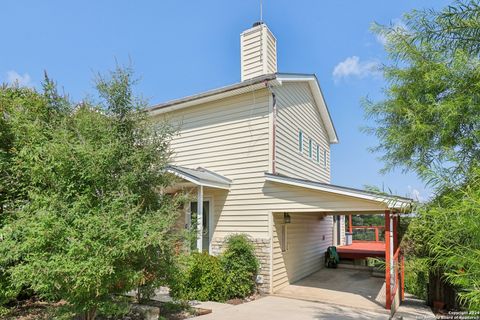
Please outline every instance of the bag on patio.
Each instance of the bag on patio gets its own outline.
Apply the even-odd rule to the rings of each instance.
[[[335,246],[331,246],[327,248],[325,264],[327,268],[337,268],[339,261],[339,257]]]

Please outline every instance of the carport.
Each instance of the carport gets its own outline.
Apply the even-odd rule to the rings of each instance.
[[[370,309],[388,309],[393,313],[400,303],[403,295],[402,256],[398,245],[397,228],[400,214],[409,210],[411,199],[380,194],[322,183],[279,176],[269,176],[267,180],[292,186],[318,191],[319,203],[319,210],[279,212],[272,212],[272,292],[280,296],[333,303]],[[345,247],[345,218],[353,214],[383,214],[385,218],[384,233],[385,242],[377,243],[373,246],[358,245],[350,248]],[[358,258],[376,256],[385,256],[385,277],[374,278],[366,270],[324,269],[324,256],[327,246],[336,245],[340,251],[345,248]],[[322,210],[326,202],[330,207],[337,206],[337,210]],[[374,256],[372,250],[376,251]]]

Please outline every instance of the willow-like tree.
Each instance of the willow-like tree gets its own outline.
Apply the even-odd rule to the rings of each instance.
[[[153,127],[148,122],[142,110],[147,104],[134,96],[132,89],[134,83],[131,70],[119,68],[106,76],[97,78],[98,103],[88,102],[74,104],[58,93],[53,82],[46,78],[43,93],[37,93],[30,89],[3,86],[0,90],[1,140],[0,147],[2,178],[0,185],[0,204],[2,211],[0,236],[0,287],[6,288],[14,296],[15,289],[28,288],[45,300],[66,300],[65,312],[83,315],[84,319],[93,320],[97,314],[108,314],[122,311],[120,295],[137,288],[150,288],[169,281],[175,265],[174,247],[179,235],[175,225],[181,198],[164,195],[159,191],[171,183],[171,178],[164,171],[169,159],[169,143],[172,132],[167,124]]]
[[[385,80],[389,83],[385,89],[385,99],[381,101],[365,101],[366,114],[376,124],[367,130],[378,137],[380,143],[375,150],[382,153],[386,170],[398,167],[415,172],[433,187],[436,196],[427,204],[419,208],[417,216],[410,225],[403,245],[412,260],[410,273],[418,275],[422,272],[433,272],[439,274],[458,290],[461,304],[471,310],[480,310],[480,102],[480,5],[478,0],[459,1],[440,11],[431,10],[415,11],[404,16],[404,26],[395,25],[385,26],[375,25],[373,29],[387,41],[385,46],[391,62],[383,68]],[[412,285],[419,294],[425,294],[426,283],[418,283]],[[416,266],[421,266],[420,270],[415,270]]]
[[[445,179],[454,184],[461,182],[468,176],[469,170],[478,164],[480,157],[480,73],[479,50],[480,28],[480,7],[477,0],[466,2],[458,2],[440,12],[429,10],[413,12],[404,16],[405,26],[374,26],[374,31],[387,40],[385,46],[390,58],[390,63],[383,68],[384,76],[389,85],[385,90],[386,99],[381,101],[365,101],[366,113],[377,124],[369,131],[379,138],[380,143],[376,150],[382,152],[386,170],[400,167],[415,171],[427,180],[433,177]]]

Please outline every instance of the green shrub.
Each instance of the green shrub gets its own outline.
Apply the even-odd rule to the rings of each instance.
[[[195,252],[186,258],[182,269],[178,274],[177,279],[170,287],[170,294],[174,299],[183,300],[218,301],[226,301],[225,288],[224,273],[219,257],[212,256],[207,253],[199,253]]]
[[[240,234],[235,234],[226,239],[226,251],[219,257],[211,256],[207,253],[193,253],[184,259],[183,266],[176,276],[176,279],[170,287],[170,294],[174,299],[183,300],[222,301],[234,298],[243,298],[248,296],[255,292],[256,286],[255,278],[258,272],[259,264],[258,260],[255,255],[255,248],[246,235]]]
[[[225,273],[225,282],[227,290],[227,298],[243,298],[250,295],[255,292],[256,286],[255,278],[258,272],[259,264],[258,260],[255,255],[255,247],[245,234],[236,234],[227,238],[225,251],[221,257],[222,266]]]
[[[429,278],[429,269],[430,265],[428,259],[429,258],[423,258],[411,257],[405,259],[405,291],[414,295],[419,298],[426,300],[427,298],[427,289]]]

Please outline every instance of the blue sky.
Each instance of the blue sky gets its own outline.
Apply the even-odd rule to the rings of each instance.
[[[112,1],[37,1],[7,0],[2,2],[0,13],[0,27],[3,32],[0,54],[0,82],[18,81],[23,84],[39,87],[44,69],[77,101],[93,92],[92,79],[96,72],[105,72],[115,67],[115,60],[124,65],[131,61],[141,80],[136,90],[153,104],[240,81],[239,34],[259,18],[259,0],[216,0]],[[384,175],[378,174],[383,165],[378,159],[379,154],[372,154],[367,149],[376,145],[376,139],[360,132],[361,127],[367,125],[360,103],[361,97],[382,98],[383,77],[374,71],[375,66],[385,62],[386,58],[381,41],[368,30],[374,21],[384,24],[397,23],[404,13],[413,9],[440,8],[451,2],[440,0],[397,1],[377,0],[323,1],[311,0],[263,0],[263,18],[277,38],[279,72],[317,73],[341,143],[332,147],[332,183],[361,188],[365,185],[383,186],[400,195],[427,197],[430,192],[414,174],[402,174],[400,170]]]

